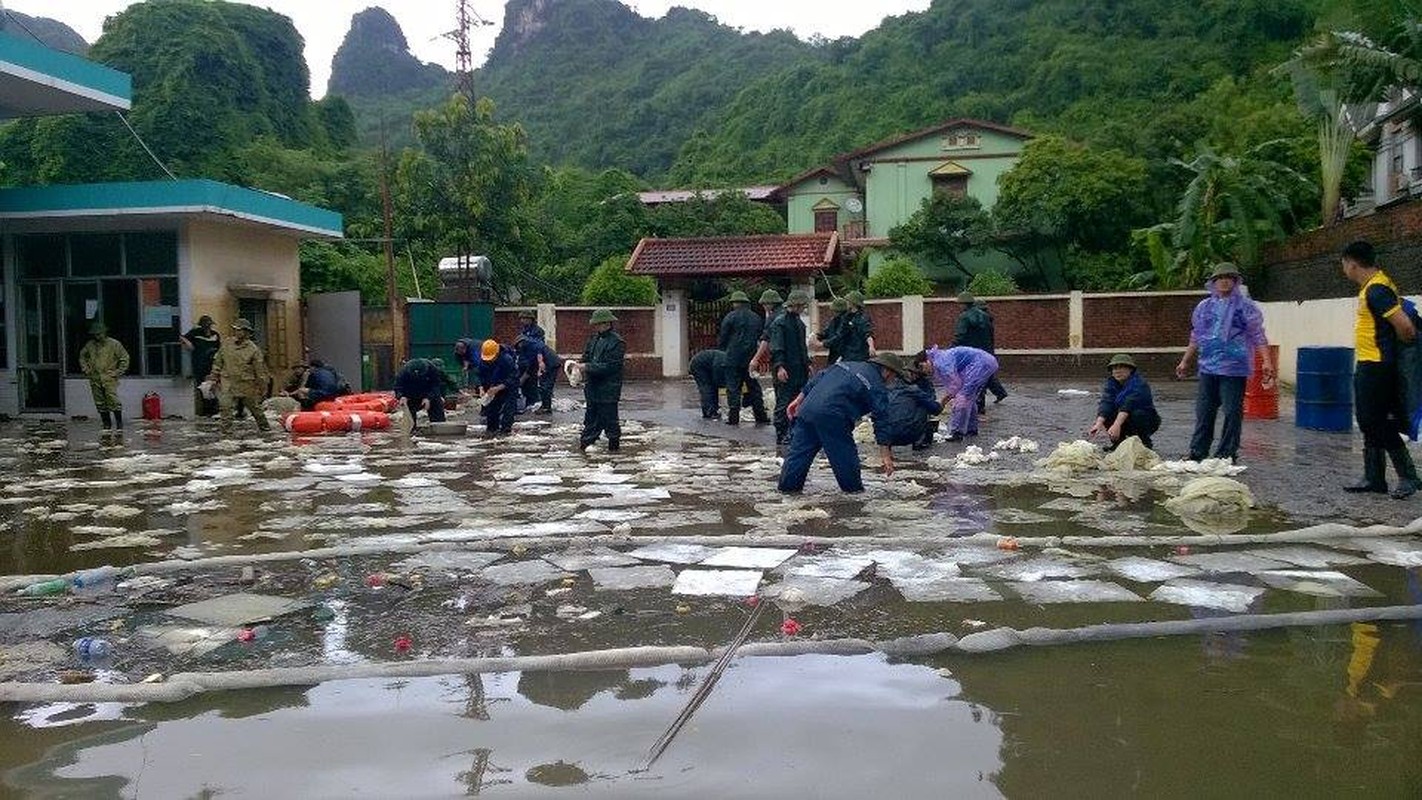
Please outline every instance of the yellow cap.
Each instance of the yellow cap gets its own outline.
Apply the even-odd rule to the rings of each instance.
[[[487,362],[495,360],[498,356],[500,351],[500,347],[497,341],[492,339],[487,339],[482,343],[481,350],[481,360]]]

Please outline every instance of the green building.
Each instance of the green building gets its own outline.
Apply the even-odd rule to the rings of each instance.
[[[978,120],[959,117],[919,131],[900,135],[834,158],[830,164],[815,167],[778,187],[774,196],[785,204],[788,233],[838,232],[847,256],[869,249],[871,270],[882,261],[882,247],[887,244],[889,231],[917,212],[924,201],[939,192],[977,198],[985,208],[992,208],[998,196],[998,178],[1014,166],[1031,134],[1018,129]],[[1010,269],[1010,262],[999,253],[965,254],[964,261],[972,268],[998,267]],[[950,276],[930,272],[929,278],[942,279]]]

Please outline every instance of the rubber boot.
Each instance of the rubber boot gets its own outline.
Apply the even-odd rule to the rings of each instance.
[[[110,411],[104,410],[98,411],[102,427],[105,431],[111,429],[113,425],[112,415]]]
[[[732,409],[727,411],[727,417],[725,421],[726,425],[739,425],[740,418],[739,409]]]
[[[1381,448],[1371,447],[1364,447],[1364,477],[1360,482],[1344,486],[1344,491],[1351,493],[1387,493],[1388,489],[1385,477],[1385,453]],[[1406,453],[1405,446],[1402,452]]]
[[[123,430],[123,422],[121,409],[114,409],[112,412],[113,421],[115,429],[119,430]]]
[[[620,451],[620,440],[609,440],[607,446],[607,453],[616,453]]]
[[[1395,499],[1405,499],[1416,493],[1422,486],[1414,463],[1406,444],[1387,451],[1395,470],[1399,476],[1398,484],[1389,495]]]
[[[927,423],[924,434],[919,441],[912,445],[912,450],[923,450],[932,447],[935,435],[939,427],[939,422],[931,420]]]

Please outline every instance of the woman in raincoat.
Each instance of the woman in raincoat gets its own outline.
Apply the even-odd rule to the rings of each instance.
[[[925,361],[931,366],[935,382],[942,390],[941,402],[945,407],[951,405],[950,434],[946,441],[960,441],[966,436],[976,436],[978,432],[977,398],[999,369],[995,356],[977,348],[962,346],[943,349],[935,346],[915,356],[914,363]]]

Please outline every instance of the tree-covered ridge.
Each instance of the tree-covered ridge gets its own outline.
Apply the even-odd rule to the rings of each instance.
[[[328,92],[349,98],[374,99],[396,94],[424,91],[447,84],[450,74],[440,65],[423,63],[411,53],[405,36],[397,21],[382,7],[370,7],[354,15],[349,29],[333,58]]]
[[[82,56],[88,53],[89,44],[80,34],[67,24],[51,18],[30,16],[17,12],[7,10],[0,14],[0,32],[22,38],[36,40],[50,48]]]

